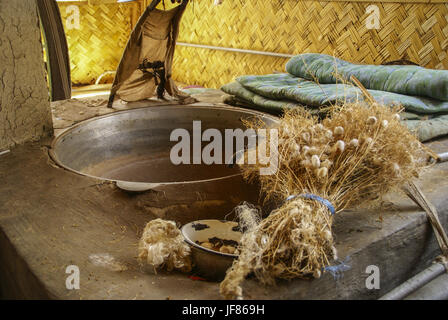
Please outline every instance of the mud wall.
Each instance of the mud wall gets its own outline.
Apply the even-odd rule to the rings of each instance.
[[[45,78],[45,73],[37,9],[35,0],[22,0],[18,1],[0,0],[0,151],[9,147],[32,140],[37,140],[43,136],[52,133],[52,125],[50,109],[49,95]]]

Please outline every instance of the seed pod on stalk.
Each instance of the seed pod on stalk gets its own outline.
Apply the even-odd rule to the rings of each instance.
[[[393,189],[398,189],[406,183],[412,181],[427,164],[428,153],[426,148],[397,119],[398,109],[376,104],[368,106],[354,103],[334,107],[320,127],[318,118],[302,110],[290,110],[285,112],[280,125],[287,122],[293,129],[294,143],[300,146],[301,153],[289,153],[289,142],[285,141],[279,144],[278,149],[279,158],[278,171],[272,175],[259,175],[259,165],[244,165],[240,167],[245,178],[250,181],[257,180],[267,200],[275,200],[279,205],[268,217],[262,220],[248,232],[244,234],[239,249],[240,255],[229,270],[220,288],[221,294],[226,298],[242,297],[241,284],[247,274],[253,272],[259,281],[269,284],[276,278],[288,279],[321,277],[321,271],[335,259],[336,251],[332,229],[334,214],[354,205],[361,205],[379,198]],[[255,129],[260,125],[259,121],[248,126]],[[375,161],[371,159],[387,159],[387,161]],[[293,157],[299,161],[291,161]]]

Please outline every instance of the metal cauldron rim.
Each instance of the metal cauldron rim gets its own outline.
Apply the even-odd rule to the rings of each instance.
[[[52,160],[59,166],[69,171],[79,175],[103,181],[118,182],[132,182],[121,180],[111,179],[92,175],[76,170],[65,165],[61,162],[54,151],[58,142],[77,128],[98,120],[114,116],[118,114],[130,113],[142,109],[167,109],[188,108],[209,109],[224,110],[237,111],[256,116],[261,116],[269,119],[275,123],[279,123],[279,118],[270,114],[255,110],[231,106],[218,106],[210,104],[211,105],[200,104],[202,105],[170,105],[148,106],[138,107],[126,110],[118,111],[108,114],[87,119],[75,124],[68,128],[56,137],[53,139],[49,153]],[[240,173],[234,174],[216,178],[190,181],[170,182],[134,182],[137,184],[141,183],[142,184],[155,185],[149,189],[154,189],[159,186],[172,185],[192,184],[216,181],[233,178],[234,177],[241,176],[241,172]]]

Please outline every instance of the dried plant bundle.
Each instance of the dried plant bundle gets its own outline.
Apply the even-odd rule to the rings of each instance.
[[[250,181],[257,179],[266,198],[279,201],[283,204],[255,227],[243,235],[239,258],[229,270],[221,286],[221,294],[227,298],[237,298],[242,296],[241,283],[247,274],[253,271],[261,282],[270,283],[276,278],[290,279],[299,277],[303,278],[320,277],[324,267],[328,266],[337,256],[331,228],[334,214],[350,206],[364,204],[376,200],[393,189],[399,190],[401,186],[419,176],[422,169],[427,165],[428,151],[400,122],[399,109],[388,107],[373,103],[368,107],[355,103],[334,107],[323,121],[302,110],[291,110],[286,112],[280,123],[278,144],[279,162],[277,174],[271,175],[259,175],[261,164],[241,166],[244,177]],[[259,120],[246,124],[255,130],[261,126]]]
[[[190,255],[190,248],[187,243],[185,243],[184,238],[179,229],[174,222],[160,219],[156,219],[147,223],[144,229],[143,234],[139,242],[138,251],[138,259],[141,264],[147,263],[155,268],[163,268],[169,271],[176,269],[185,272],[191,271],[192,265]]]

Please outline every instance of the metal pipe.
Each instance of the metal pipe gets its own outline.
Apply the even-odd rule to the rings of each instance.
[[[403,300],[448,300],[448,272],[439,276],[435,279],[409,295]]]
[[[278,53],[272,52],[243,49],[224,47],[205,45],[198,44],[194,44],[182,42],[177,42],[176,44],[180,46],[191,47],[222,51],[233,52],[252,54],[276,57],[287,58],[291,58],[295,56],[296,55]]]
[[[427,284],[442,274],[447,271],[444,265],[440,263],[434,263],[433,265],[421,272],[416,275],[380,298],[379,300],[400,300],[406,297],[413,292],[418,289]]]
[[[380,298],[378,300],[400,300],[405,298],[407,300],[430,299],[448,299],[448,267],[446,264],[438,262],[429,267]],[[444,162],[448,161],[448,152],[437,154],[437,162]]]

